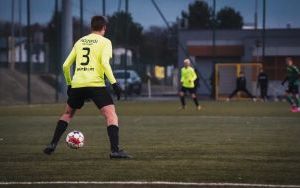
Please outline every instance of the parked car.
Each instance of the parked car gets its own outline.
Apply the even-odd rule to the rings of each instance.
[[[125,93],[126,90],[128,95],[135,93],[134,94],[140,95],[141,93],[142,88],[142,84],[140,76],[133,70],[127,70],[126,73],[126,77],[125,74],[125,70],[115,70],[114,73],[116,79],[120,85],[120,86]],[[127,82],[127,86],[125,89],[125,78]]]

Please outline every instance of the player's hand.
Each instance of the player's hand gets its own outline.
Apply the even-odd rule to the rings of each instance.
[[[68,85],[67,92],[67,96],[70,97],[71,89],[71,85]]]
[[[112,84],[113,89],[116,96],[117,96],[117,100],[120,100],[120,98],[122,90],[118,83],[113,83],[115,84]]]

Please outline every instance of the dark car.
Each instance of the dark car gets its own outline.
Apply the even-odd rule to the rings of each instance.
[[[120,85],[123,91],[125,91],[126,90],[129,95],[134,93],[135,94],[140,95],[141,93],[142,88],[142,84],[140,76],[133,70],[127,70],[126,73],[126,77],[125,74],[125,70],[115,70],[114,73],[116,79]],[[127,87],[125,87],[125,77],[127,82]]]

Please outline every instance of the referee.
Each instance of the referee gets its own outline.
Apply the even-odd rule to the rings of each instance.
[[[68,98],[64,113],[62,115],[59,119],[51,142],[44,150],[44,153],[49,155],[53,153],[61,137],[67,128],[77,109],[79,109],[83,106],[86,99],[91,99],[105,118],[107,126],[107,131],[111,147],[110,158],[131,158],[125,151],[119,149],[119,134],[118,119],[113,101],[105,86],[105,76],[107,77],[114,90],[118,100],[120,99],[121,90],[113,74],[109,61],[112,56],[112,48],[111,41],[104,37],[107,23],[106,18],[102,16],[94,16],[91,20],[91,27],[92,31],[91,34],[84,36],[77,41],[63,65],[63,70],[65,79],[68,86],[67,95],[68,93]],[[71,79],[70,69],[75,61],[75,71],[73,76]]]

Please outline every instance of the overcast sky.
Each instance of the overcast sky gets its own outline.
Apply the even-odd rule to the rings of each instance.
[[[285,28],[288,23],[294,28],[300,28],[300,0],[266,0],[267,4],[267,28]],[[150,26],[154,25],[159,26],[164,26],[164,23],[150,0],[129,0],[129,10],[133,17],[134,21],[140,23],[146,29]],[[156,1],[166,18],[170,22],[175,22],[177,17],[181,16],[181,10],[188,10],[188,5],[194,2],[196,0],[156,0]],[[225,6],[231,6],[241,13],[244,18],[245,23],[254,23],[255,0],[216,0],[217,4],[217,10]],[[32,10],[31,19],[32,23],[47,23],[50,19],[53,13],[55,0],[31,0]],[[87,23],[94,14],[102,14],[102,0],[84,0],[84,19]],[[13,0],[0,0],[0,20],[11,20],[11,15],[12,7],[11,5]],[[124,10],[125,4],[125,0],[106,0],[106,12],[109,16],[119,9]],[[22,23],[26,23],[26,0],[15,0],[15,19],[19,20],[18,7],[20,1],[22,6]],[[79,0],[71,0],[72,5],[73,16],[79,16]],[[258,0],[258,22],[261,27],[262,19],[262,0]],[[212,5],[212,0],[205,0],[210,5]]]

